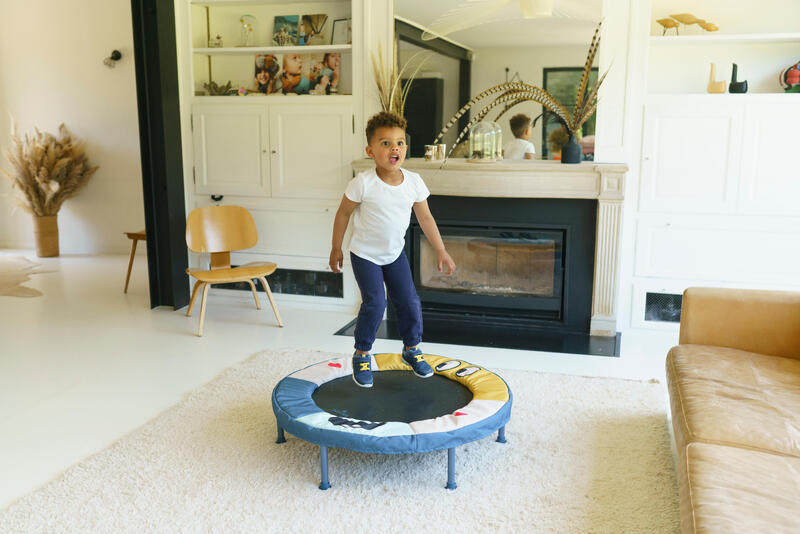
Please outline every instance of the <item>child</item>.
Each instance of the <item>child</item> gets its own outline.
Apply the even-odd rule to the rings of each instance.
[[[382,111],[371,118],[366,125],[367,155],[374,160],[376,168],[361,173],[349,182],[335,217],[329,265],[335,274],[341,271],[343,259],[342,242],[351,215],[355,213],[350,248],[350,256],[354,275],[362,296],[362,303],[358,316],[355,333],[355,352],[353,356],[353,379],[360,387],[372,387],[371,349],[386,306],[384,284],[395,307],[403,343],[402,358],[413,370],[416,375],[425,378],[432,376],[433,371],[417,346],[421,340],[422,324],[420,301],[415,289],[408,260],[403,250],[412,207],[421,227],[437,254],[439,272],[445,266],[447,275],[454,273],[455,264],[447,252],[426,200],[430,193],[419,175],[401,168],[406,155],[405,133],[406,119],[392,113]]]
[[[339,71],[340,57],[340,53],[326,53],[322,61],[315,64],[311,72],[310,78],[315,85],[315,90],[316,94],[329,94],[338,92]]]
[[[531,122],[531,118],[524,114],[518,114],[509,119],[510,127],[516,139],[507,142],[503,149],[504,160],[525,159],[535,159],[535,152],[534,145],[529,141],[532,131]]]
[[[268,94],[275,92],[275,83],[278,70],[277,58],[273,55],[257,55],[255,63],[255,76],[256,90],[261,93]]]

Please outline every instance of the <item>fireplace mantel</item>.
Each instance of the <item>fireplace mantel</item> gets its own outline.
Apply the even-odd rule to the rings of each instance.
[[[426,161],[420,158],[408,158],[402,166],[421,175],[432,194],[450,196],[504,198],[574,198],[598,200],[595,260],[592,301],[591,335],[615,336],[617,329],[617,310],[620,232],[627,165],[586,162],[570,165],[540,160],[504,161],[492,163],[468,163],[464,160]],[[375,167],[371,158],[353,161],[353,169],[357,172]]]

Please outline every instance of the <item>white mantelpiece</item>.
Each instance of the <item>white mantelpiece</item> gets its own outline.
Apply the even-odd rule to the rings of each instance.
[[[617,330],[617,304],[619,269],[619,250],[625,177],[628,167],[624,164],[611,164],[588,162],[571,165],[548,161],[507,161],[492,163],[468,163],[463,160],[453,160],[428,162],[418,158],[408,158],[402,166],[420,174],[431,192],[436,195],[475,197],[597,199],[598,203],[591,325],[591,334],[613,336]],[[353,161],[353,167],[356,172],[375,167],[371,159]]]

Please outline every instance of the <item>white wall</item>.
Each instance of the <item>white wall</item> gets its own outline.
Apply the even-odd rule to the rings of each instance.
[[[0,0],[0,150],[4,152],[10,145],[11,117],[16,120],[20,133],[32,131],[34,127],[55,133],[60,123],[64,122],[74,135],[87,141],[87,153],[91,163],[100,167],[84,190],[65,202],[59,214],[61,254],[119,252],[129,250],[129,242],[121,233],[144,228],[136,91],[130,1],[82,0],[78,2],[65,2],[58,0],[38,0],[34,2]],[[14,210],[15,202],[9,197],[10,181],[4,178],[0,182],[0,246],[14,248],[34,248],[31,217],[21,209]],[[108,68],[101,62],[114,48],[123,54],[115,69]],[[11,167],[3,155],[0,166],[8,171]]]
[[[492,86],[506,81],[505,67],[509,68],[509,81],[517,71],[522,81],[541,87],[543,83],[543,69],[558,67],[583,67],[591,38],[591,32],[586,36],[586,46],[567,46],[516,48],[484,48],[475,50],[472,66],[472,96]],[[499,121],[503,129],[503,139],[504,143],[513,138],[508,121],[514,114],[525,113],[533,119],[542,112],[542,105],[534,103],[523,103],[509,110]],[[541,127],[542,123],[540,119],[533,130],[531,139],[536,149],[537,157],[541,157]],[[496,113],[492,112],[488,115],[493,121]]]

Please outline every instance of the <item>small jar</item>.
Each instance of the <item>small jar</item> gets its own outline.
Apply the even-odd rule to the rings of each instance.
[[[446,158],[447,150],[447,146],[445,143],[441,143],[436,145],[436,159],[439,160],[443,160]]]
[[[424,148],[425,148],[424,159],[426,161],[431,161],[435,159],[436,145],[425,145]]]

